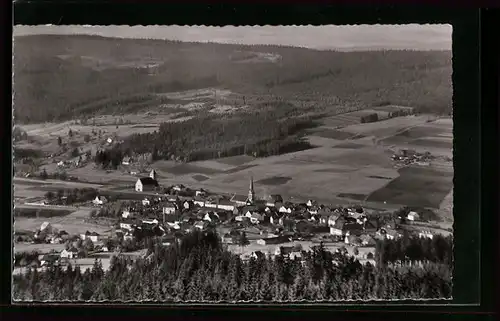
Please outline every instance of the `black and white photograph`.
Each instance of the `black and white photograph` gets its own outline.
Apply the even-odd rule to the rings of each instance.
[[[63,302],[199,303],[278,302],[321,303],[453,299],[453,142],[452,25],[441,24],[401,25],[241,26],[169,26],[15,25],[13,37],[13,232],[12,297],[14,302]]]

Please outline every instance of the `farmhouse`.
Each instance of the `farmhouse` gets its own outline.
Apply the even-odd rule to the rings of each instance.
[[[102,205],[108,202],[109,201],[105,198],[107,197],[101,196],[95,196],[97,197],[93,200],[93,204],[98,205]]]
[[[135,185],[135,191],[140,192],[149,191],[153,190],[157,187],[159,186],[158,182],[154,179],[150,177],[144,177],[138,179]]]
[[[142,205],[145,206],[149,206],[151,203],[149,199],[148,198],[144,198],[142,201]]]
[[[93,243],[98,242],[100,235],[98,233],[94,232],[85,231],[87,232],[85,234],[81,234],[80,236],[82,240],[90,239]]]
[[[65,249],[61,252],[60,257],[63,258],[71,259],[78,258],[78,250],[74,247],[67,250]]]
[[[406,219],[409,221],[413,222],[414,221],[418,221],[420,218],[419,214],[413,211],[410,211],[407,215]]]
[[[169,203],[164,206],[163,207],[162,213],[168,215],[175,214],[176,210],[176,208],[174,204],[173,203]]]

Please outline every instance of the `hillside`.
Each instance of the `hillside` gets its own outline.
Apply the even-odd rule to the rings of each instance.
[[[277,46],[251,46],[216,44],[182,43],[173,41],[107,38],[96,36],[70,36],[38,35],[16,37],[14,45],[14,95],[15,117],[17,123],[28,123],[65,120],[103,114],[124,113],[150,109],[165,105],[184,104],[183,100],[160,94],[196,89],[216,87],[229,90],[233,94],[227,104],[254,106],[277,100],[285,101],[297,107],[306,107],[328,112],[344,105],[367,107],[383,104],[391,104],[411,106],[422,112],[447,113],[451,111],[452,92],[451,79],[451,52],[441,51],[402,51],[336,52]]]

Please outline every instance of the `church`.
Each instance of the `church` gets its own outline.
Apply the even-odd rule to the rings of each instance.
[[[255,196],[254,184],[253,179],[253,175],[250,179],[248,195],[246,197],[239,195],[234,194],[230,201],[234,203],[238,206],[251,205],[255,205],[258,201]]]

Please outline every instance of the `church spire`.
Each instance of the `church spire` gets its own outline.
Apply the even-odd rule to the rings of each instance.
[[[251,176],[250,181],[248,196],[248,201],[250,202],[254,202],[255,198],[254,186],[253,177],[254,176]]]

